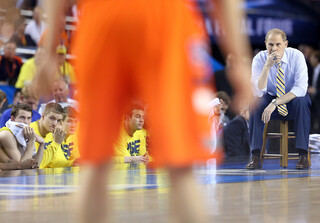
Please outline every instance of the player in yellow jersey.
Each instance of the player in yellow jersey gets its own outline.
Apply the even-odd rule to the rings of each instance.
[[[79,160],[80,156],[78,145],[78,140],[76,132],[77,128],[78,120],[78,112],[73,108],[68,106],[63,109],[64,113],[63,114],[63,121],[62,126],[63,124],[63,128],[66,132],[66,135],[61,145],[61,148],[63,152],[65,157],[68,161],[74,165],[78,165],[76,164]]]
[[[144,110],[143,106],[135,103],[131,104],[126,113],[124,121],[121,127],[120,132],[119,138],[115,144],[114,148],[115,152],[115,156],[114,159],[116,163],[144,162],[149,162],[149,155],[147,154],[146,143],[146,137],[145,130],[143,130],[144,120]]]
[[[44,139],[45,143],[43,158],[39,168],[43,168],[64,167],[72,166],[72,163],[68,161],[65,157],[63,152],[61,148],[61,145],[67,133],[63,129],[62,125],[63,113],[63,109],[59,104],[55,103],[50,103],[46,105],[46,106],[42,115],[41,116],[40,120],[31,123],[30,126],[34,129],[35,133],[39,135]],[[36,142],[36,147],[38,150],[38,145]]]
[[[29,126],[31,121],[32,113],[32,109],[29,105],[23,104],[17,104],[12,108],[11,115],[11,119],[6,122],[6,126],[0,129],[0,162],[10,164],[6,167],[12,166],[12,161],[20,162],[20,164],[27,160],[34,160],[26,163],[24,163],[28,165],[19,165],[23,168],[33,168],[37,167],[40,163],[42,159],[44,144],[44,140],[40,136],[36,135],[33,129]],[[36,141],[39,145],[38,153],[35,153],[34,146]],[[1,169],[6,169],[5,164],[2,164],[5,166]]]

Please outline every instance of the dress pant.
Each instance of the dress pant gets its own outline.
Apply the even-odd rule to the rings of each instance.
[[[303,97],[297,97],[290,101],[291,102],[286,103],[288,111],[288,116],[283,116],[279,114],[277,108],[273,112],[271,116],[271,120],[294,120],[294,128],[296,139],[296,148],[301,149],[308,151],[309,138],[311,123],[311,111],[310,113],[311,100],[308,94]],[[259,102],[255,109],[250,109],[249,133],[250,135],[250,145],[251,151],[257,149],[261,150],[263,142],[263,131],[265,125],[262,120],[262,114],[264,110],[271,102],[271,101],[277,97],[266,93],[263,97],[259,98]]]

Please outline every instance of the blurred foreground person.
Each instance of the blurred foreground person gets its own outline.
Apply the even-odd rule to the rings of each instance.
[[[86,180],[84,184],[81,213],[83,222],[105,222],[110,213],[110,206],[105,188],[109,173],[114,143],[118,135],[123,114],[127,105],[135,99],[140,99],[148,104],[148,115],[151,121],[154,164],[155,167],[164,166],[168,168],[171,183],[170,198],[170,222],[207,222],[205,210],[192,175],[191,165],[197,160],[205,160],[212,157],[208,150],[203,147],[200,142],[201,137],[200,132],[205,129],[209,132],[208,113],[208,103],[214,92],[202,85],[208,64],[204,57],[207,44],[199,15],[190,6],[190,1],[178,0],[167,1],[159,0],[148,1],[144,0],[124,0],[122,1],[83,1],[79,8],[82,12],[74,44],[74,52],[77,58],[76,64],[80,106],[80,151],[86,170]],[[237,22],[241,20],[242,13],[236,1],[216,1],[216,10],[215,14],[225,29],[226,36],[220,39],[225,52],[231,51],[239,57],[248,55],[248,42],[241,36]],[[47,89],[55,74],[48,72],[56,69],[57,61],[55,51],[57,39],[59,35],[57,18],[62,17],[63,1],[48,1],[49,30],[46,41],[49,56],[46,60],[45,65],[36,81],[40,91]],[[241,100],[250,100],[249,81],[250,68],[238,62],[233,72]],[[99,122],[91,120],[94,116],[99,117]],[[104,67],[97,68],[97,64],[104,64]],[[209,100],[198,102],[201,97]],[[228,15],[227,19],[222,15]]]

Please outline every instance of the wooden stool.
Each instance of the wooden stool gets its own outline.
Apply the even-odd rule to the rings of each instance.
[[[264,159],[277,159],[275,158],[281,159],[280,165],[283,167],[287,167],[288,165],[288,159],[298,159],[300,154],[296,153],[288,153],[288,139],[291,138],[295,138],[295,136],[294,132],[288,132],[288,121],[284,121],[280,120],[280,133],[271,133],[267,132],[268,124],[267,122],[265,125],[263,135],[263,143],[260,156],[261,164],[262,168]],[[280,150],[279,154],[269,154],[265,153],[268,141],[271,138],[280,138]],[[309,164],[311,167],[310,156],[310,151],[308,151],[308,158]]]

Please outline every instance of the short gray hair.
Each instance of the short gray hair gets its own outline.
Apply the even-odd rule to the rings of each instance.
[[[278,34],[280,34],[282,39],[284,42],[287,41],[287,37],[285,32],[283,30],[275,28],[276,29],[273,29],[269,30],[265,37],[265,41],[267,41],[268,37],[271,33]]]

